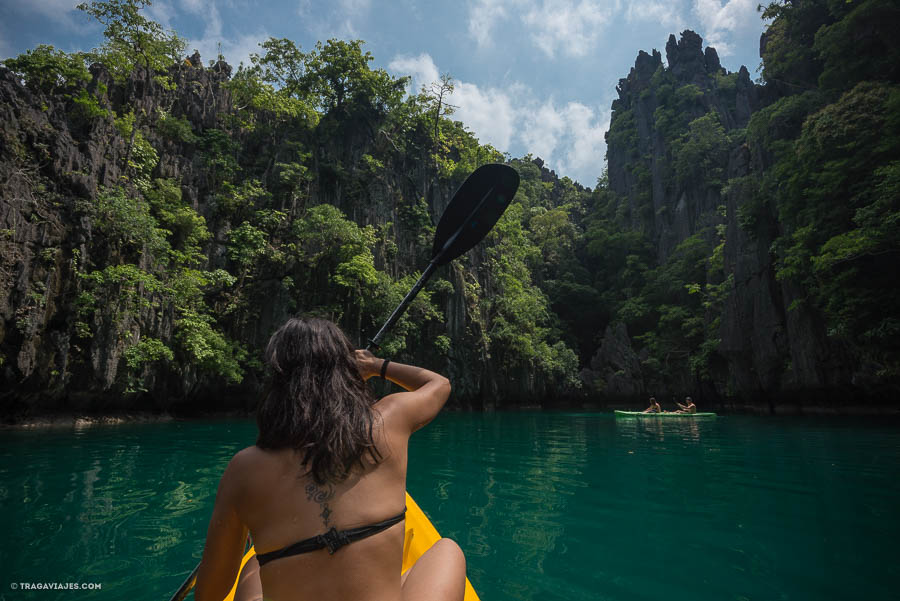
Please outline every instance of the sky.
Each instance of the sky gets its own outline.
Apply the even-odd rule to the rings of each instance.
[[[259,49],[258,44],[270,37],[291,39],[307,51],[326,39],[362,39],[373,56],[372,68],[383,68],[395,76],[411,76],[410,92],[450,74],[456,86],[450,102],[457,108],[452,118],[462,121],[480,141],[518,158],[529,153],[542,158],[550,169],[592,188],[605,167],[605,140],[618,80],[627,76],[639,51],[664,50],[668,36],[690,28],[703,37],[705,45],[715,46],[724,68],[734,72],[744,65],[757,78],[759,38],[766,25],[757,10],[758,0],[275,0],[254,3],[246,0],[155,0],[144,12],[188,41],[187,55],[197,48],[206,63],[221,52],[234,67]],[[102,26],[74,8],[81,0],[0,0],[0,58],[11,57],[44,43],[69,52],[92,49],[102,42]]]

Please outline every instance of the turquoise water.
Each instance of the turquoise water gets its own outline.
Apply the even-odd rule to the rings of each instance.
[[[697,421],[618,419],[602,414],[502,413],[494,414],[445,414],[412,438],[408,488],[444,536],[456,538],[468,556],[469,576],[483,600],[715,600],[896,599],[900,534],[900,422],[878,419],[722,417]],[[5,543],[0,570],[0,601],[24,599],[117,599],[165,601],[199,558],[219,475],[233,452],[253,442],[255,429],[251,421],[205,421],[33,431],[0,431],[0,507]],[[12,584],[34,582],[100,584],[100,590],[30,591],[12,590]]]

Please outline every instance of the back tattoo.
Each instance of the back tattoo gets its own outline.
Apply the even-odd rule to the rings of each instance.
[[[321,516],[324,524],[327,528],[330,524],[329,519],[332,511],[327,502],[332,499],[334,495],[334,487],[330,484],[326,484],[322,487],[314,483],[311,483],[306,486],[305,490],[308,500],[318,503],[321,508]]]

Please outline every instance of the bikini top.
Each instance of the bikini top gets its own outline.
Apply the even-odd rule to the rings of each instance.
[[[405,519],[406,507],[400,514],[375,524],[339,531],[334,527],[324,533],[311,537],[277,550],[256,555],[260,566],[273,560],[314,551],[325,548],[332,554],[339,549],[353,542],[364,539],[381,532]]]

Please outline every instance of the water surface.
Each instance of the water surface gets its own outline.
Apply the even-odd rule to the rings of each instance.
[[[412,438],[408,488],[444,536],[454,537],[467,553],[469,576],[483,600],[714,600],[897,599],[900,479],[900,424],[882,419],[723,417],[710,420],[616,419],[607,414],[516,413],[444,414]],[[251,421],[212,421],[92,427],[78,430],[0,431],[0,512],[6,543],[0,568],[0,599],[128,599],[136,601],[166,601],[199,558],[218,479],[232,453],[253,442],[256,428]],[[10,588],[13,582],[101,583],[100,591],[23,591]]]

